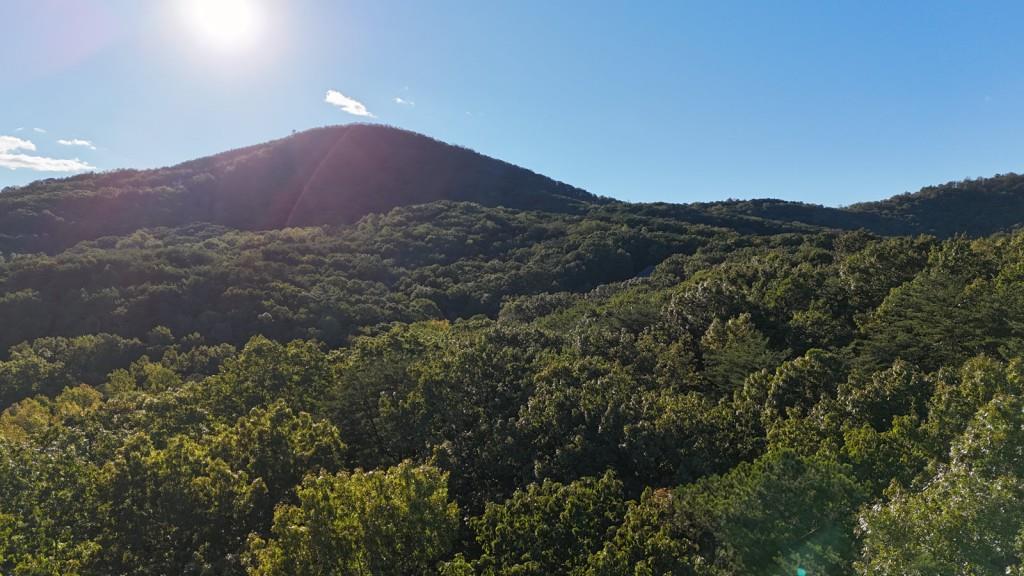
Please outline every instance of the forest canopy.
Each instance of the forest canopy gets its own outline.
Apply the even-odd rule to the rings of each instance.
[[[1017,176],[947,186],[867,207],[825,210],[761,202],[698,206],[627,205],[561,187],[526,206],[503,200],[516,186],[502,180],[495,197],[453,196],[371,210],[349,221],[268,227],[219,221],[139,221],[122,230],[91,229],[61,240],[32,236],[36,221],[86,204],[64,204],[67,186],[156,176],[136,174],[45,182],[0,195],[0,218],[25,227],[5,227],[0,286],[0,573],[21,575],[182,574],[324,575],[467,575],[1024,574],[1024,232],[981,229],[934,208],[959,191],[1004,198],[991,209],[1005,211],[1018,199]],[[834,225],[845,213],[891,218],[886,225]],[[885,229],[907,217],[914,227]]]

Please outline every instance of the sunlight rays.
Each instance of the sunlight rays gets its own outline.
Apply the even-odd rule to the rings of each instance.
[[[182,0],[182,11],[185,22],[192,35],[207,48],[223,52],[239,52],[251,49],[259,44],[265,32],[267,17],[265,4],[259,0]]]

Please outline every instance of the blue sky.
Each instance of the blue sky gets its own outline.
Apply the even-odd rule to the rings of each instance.
[[[0,187],[61,174],[36,170],[162,166],[324,125],[364,120],[396,125],[469,147],[601,194],[633,201],[701,201],[731,198],[774,197],[833,205],[876,199],[950,180],[1024,170],[1024,47],[1019,30],[1024,2],[869,1],[679,1],[209,0],[242,7],[254,23],[239,31],[238,18],[198,21],[187,5],[198,0],[2,0],[0,18],[4,30],[0,66]]]

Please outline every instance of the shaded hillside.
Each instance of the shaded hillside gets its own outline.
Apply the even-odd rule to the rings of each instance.
[[[514,165],[417,134],[385,126],[356,124],[311,130],[285,138],[157,170],[126,170],[39,181],[20,188],[7,188],[0,196],[0,252],[59,252],[81,241],[128,234],[140,229],[208,223],[249,231],[351,223],[368,214],[383,213],[397,207],[448,200],[472,202],[485,206],[570,214],[591,213],[599,218],[632,218],[637,225],[650,218],[727,228],[742,234],[770,234],[828,229],[848,230],[863,229],[882,235],[929,234],[944,238],[957,233],[979,236],[1016,228],[1024,218],[1024,177],[1012,174],[933,187],[881,201],[840,208],[770,199],[681,204],[633,204],[611,201]]]
[[[598,201],[595,196],[519,167],[411,132],[376,125],[349,125],[312,130],[276,141],[200,159],[169,168],[141,171],[130,170],[40,181],[18,189],[7,189],[0,198],[0,252],[58,251],[83,240],[128,233],[143,228],[207,222],[247,230],[279,229],[284,227],[350,223],[367,214],[386,211],[394,207],[443,200],[472,201],[483,205],[561,212],[576,211],[581,201]]]
[[[707,203],[673,204],[669,203],[625,204],[597,208],[596,212],[625,212],[641,218],[668,219],[731,229],[741,234],[774,234],[778,233],[819,231],[823,229],[848,230],[866,229],[879,234],[894,235],[913,233],[900,221],[869,213],[857,214],[842,209],[810,204],[770,199],[735,200]]]
[[[83,243],[56,256],[24,255],[0,263],[0,352],[13,344],[49,335],[74,336],[103,331],[140,338],[161,324],[180,334],[200,333],[214,340],[239,344],[258,333],[282,340],[313,337],[337,346],[361,328],[381,322],[496,315],[505,297],[564,291],[582,292],[607,283],[629,279],[673,254],[690,254],[706,246],[729,242],[734,236],[723,230],[668,221],[647,220],[643,227],[623,226],[622,221],[483,207],[468,203],[442,202],[396,209],[385,215],[373,215],[353,226],[248,232],[201,224],[173,229],[155,229]]]
[[[1024,176],[1011,173],[987,178],[960,181],[924,188],[918,192],[899,195],[882,201],[858,204],[847,207],[846,212],[855,217],[877,218],[883,221],[900,222],[905,232],[922,233],[945,237],[958,233],[965,233],[972,236],[982,236],[1018,228],[1024,221]]]
[[[932,235],[943,238],[958,234],[979,237],[1016,229],[1024,222],[1024,176],[1012,174],[960,181],[924,188],[918,192],[901,194],[881,201],[857,204],[842,208],[772,199],[734,200],[705,203],[680,204],[660,203],[629,206],[628,212],[646,217],[671,218],[689,222],[730,228],[744,234],[760,234],[824,228],[846,230],[865,229],[880,235]]]

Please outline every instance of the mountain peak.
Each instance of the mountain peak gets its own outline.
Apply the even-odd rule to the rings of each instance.
[[[252,230],[351,223],[370,213],[385,212],[395,207],[445,200],[475,202],[483,205],[573,213],[600,199],[584,191],[511,164],[413,132],[376,124],[349,124],[312,129],[277,140],[155,170],[126,170],[36,182],[0,196],[0,251],[60,250],[82,240],[128,233],[141,228],[205,222]]]
[[[227,214],[218,214],[217,220],[249,228],[270,228],[348,223],[370,213],[384,212],[398,206],[445,200],[470,201],[490,206],[563,211],[580,201],[595,201],[596,197],[578,189],[508,163],[416,133],[387,126],[368,124],[351,124],[310,130],[262,145],[214,157],[211,173],[218,180],[217,193],[222,196],[249,194],[256,189],[268,208],[261,221],[235,221]]]

